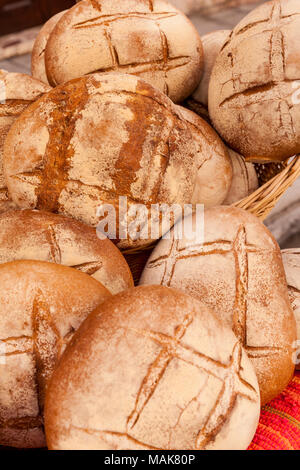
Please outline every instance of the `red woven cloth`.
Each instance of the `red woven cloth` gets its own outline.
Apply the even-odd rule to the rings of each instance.
[[[259,425],[255,436],[248,450],[300,450],[300,372],[297,372],[292,381],[282,394],[267,405],[262,408]]]

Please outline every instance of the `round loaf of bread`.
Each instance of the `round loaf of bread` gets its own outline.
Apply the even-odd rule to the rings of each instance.
[[[275,0],[264,3],[249,14],[238,24],[217,58],[211,77],[209,91],[209,113],[215,128],[230,146],[250,161],[258,162],[281,161],[300,152],[300,66],[299,53],[300,31],[300,2],[296,0]]]
[[[51,262],[75,268],[95,278],[113,294],[120,292],[129,288],[133,287],[133,279],[129,268],[122,254],[109,239],[99,239],[94,229],[82,223],[60,215],[39,211],[26,210],[17,212],[12,210],[0,215],[0,263],[4,263],[17,260],[37,260]]]
[[[300,249],[297,248],[282,250],[282,257],[286,275],[289,293],[290,300],[293,308],[296,320],[297,328],[297,340],[298,342],[296,347],[298,354],[296,352],[296,368],[300,370]]]
[[[203,64],[203,51],[201,41],[195,28],[185,15],[164,0],[126,0],[126,2],[117,0],[83,0],[66,12],[51,33],[47,43],[45,55],[47,75],[50,83],[54,86],[91,73],[116,71],[139,76],[166,94],[175,102],[181,102],[194,91],[201,77]]]
[[[229,328],[219,322],[213,312],[203,304],[189,296],[172,289],[159,286],[147,286],[133,289],[113,297],[96,309],[82,326],[66,351],[52,379],[46,396],[45,421],[47,444],[50,449],[157,450],[246,449],[255,433],[260,411],[260,405],[257,381],[253,368],[245,352]]]
[[[223,205],[230,205],[236,202],[241,200],[254,192],[259,187],[258,179],[255,167],[252,163],[246,161],[242,156],[230,149],[228,151],[231,161],[233,170],[233,174],[231,186]]]
[[[51,89],[49,86],[25,74],[15,73],[10,73],[0,69],[0,213],[13,207],[14,205],[9,196],[3,172],[2,157],[3,159],[3,148],[6,136],[11,126],[24,110],[34,101],[44,93]]]
[[[192,99],[198,103],[207,107],[208,105],[208,93],[209,83],[213,67],[215,63],[217,56],[227,40],[228,40],[231,30],[218,30],[207,34],[202,37],[201,38],[204,54],[204,68],[203,75],[199,84],[192,96]]]
[[[37,261],[17,261],[0,265],[0,416],[0,445],[27,448],[41,447],[45,446],[43,426],[43,411],[46,386],[56,365],[66,346],[81,323],[98,305],[111,295],[99,282],[87,275],[69,267]]]
[[[228,152],[222,141],[212,127],[203,119],[195,113],[184,107],[177,106],[177,108],[185,120],[190,123],[194,141],[199,143],[200,150],[195,156],[197,159],[197,173],[195,189],[192,199],[192,203],[200,203],[205,205],[205,207],[210,207],[222,204],[227,196],[232,183],[232,167]]]
[[[222,206],[206,210],[204,214],[204,224],[197,227],[193,234],[189,229],[189,220],[185,220],[184,230],[182,240],[175,236],[176,231],[172,230],[169,239],[162,239],[152,253],[141,278],[141,284],[160,284],[179,289],[204,302],[213,309],[226,324],[231,327],[252,360],[259,381],[262,404],[267,403],[284,389],[292,378],[294,370],[293,350],[296,333],[295,319],[290,305],[280,250],[274,238],[265,226],[253,215],[240,209]],[[200,231],[204,225],[203,240]]]
[[[32,52],[31,61],[31,68],[32,76],[37,79],[45,83],[49,83],[48,82],[45,65],[45,51],[48,40],[50,35],[61,17],[65,14],[66,10],[55,15],[47,21],[41,29],[39,33],[36,38]]]
[[[119,229],[128,215],[127,221],[130,226],[137,204],[142,204],[147,208],[156,203],[179,204],[191,203],[197,190],[197,179],[199,155],[203,150],[194,134],[192,127],[183,117],[171,100],[143,80],[131,75],[119,74],[96,74],[74,80],[54,89],[26,110],[10,131],[5,143],[4,168],[10,193],[15,204],[22,209],[34,208],[64,214],[94,226],[99,223],[99,206],[116,209],[116,234],[109,234],[111,238],[118,240],[120,247],[146,244],[151,237],[148,221],[149,212],[141,218],[138,225],[145,227],[143,239],[131,229],[124,236]],[[127,198],[128,212],[124,214],[120,207],[120,196]],[[213,184],[215,177],[212,173],[209,177]]]

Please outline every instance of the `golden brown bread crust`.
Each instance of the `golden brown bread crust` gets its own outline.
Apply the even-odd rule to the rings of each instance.
[[[65,14],[66,10],[55,15],[47,21],[41,29],[39,33],[36,38],[32,52],[31,59],[31,68],[32,76],[37,79],[45,83],[49,84],[46,72],[45,63],[45,51],[46,47],[49,37],[56,25],[60,18]]]
[[[127,196],[129,208],[139,203],[149,206],[156,203],[183,204],[192,202],[198,169],[196,155],[202,151],[199,142],[193,138],[190,124],[185,121],[175,105],[163,94],[144,81],[134,76],[122,74],[96,74],[71,81],[58,87],[30,106],[15,124],[6,139],[4,163],[7,182],[13,201],[21,208],[34,208],[65,214],[95,227],[100,219],[97,213],[99,205],[105,203],[113,204],[118,214],[120,196]],[[133,237],[120,241],[119,247],[148,243],[148,238],[137,240]],[[214,175],[210,175],[213,184]]]
[[[276,0],[267,2],[255,9],[236,26],[230,38],[218,56],[212,73],[209,90],[209,113],[215,128],[230,146],[253,162],[281,161],[300,152],[300,117],[299,90],[300,68],[299,53],[300,31],[300,2],[296,0]]]
[[[9,130],[11,126],[24,110],[34,101],[44,93],[52,88],[27,75],[18,73],[9,73],[3,70],[0,70],[1,91],[0,114],[0,213],[12,208],[15,207],[9,196],[3,173],[3,167],[2,163],[4,142]]]
[[[203,53],[201,41],[195,28],[186,16],[167,2],[162,0],[128,0],[124,3],[117,0],[83,0],[64,14],[49,37],[45,55],[47,75],[50,83],[54,86],[90,73],[118,71],[139,76],[166,94],[175,102],[180,102],[193,92],[201,77],[203,64]]]
[[[43,411],[46,386],[56,364],[75,331],[93,309],[111,295],[100,283],[89,276],[74,269],[50,263],[34,261],[16,261],[11,263],[0,265],[0,337],[1,343],[0,359],[0,444],[22,448],[39,447],[45,446],[43,428]]]
[[[0,215],[0,264],[16,260],[37,260],[51,262],[75,268],[90,275],[96,279],[113,294],[120,292],[134,286],[131,272],[122,254],[109,239],[99,239],[95,229],[75,220],[59,215],[41,211],[23,210],[25,211],[9,211]]]
[[[212,311],[195,299],[178,291],[159,286],[143,286],[117,295],[105,302],[89,316],[73,339],[54,374],[47,392],[45,410],[45,420],[47,443],[50,449],[88,449],[121,450],[181,449],[186,450],[215,449],[245,449],[251,441],[258,422],[260,407],[257,381],[249,359],[228,327],[221,325]]]
[[[171,240],[162,240],[152,253],[141,279],[141,284],[160,284],[180,289],[204,302],[214,310],[233,330],[242,343],[254,365],[260,387],[262,404],[267,403],[284,389],[292,378],[294,370],[293,350],[296,333],[295,319],[289,301],[285,275],[279,247],[268,229],[255,217],[249,213],[236,208],[223,206],[206,210],[204,220],[204,244],[200,244],[195,238],[191,240],[175,240],[173,230]]]

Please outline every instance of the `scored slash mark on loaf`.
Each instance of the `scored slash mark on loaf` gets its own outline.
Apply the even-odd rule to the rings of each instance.
[[[45,394],[45,386],[50,377],[57,359],[62,353],[64,348],[74,335],[75,331],[73,328],[62,338],[52,319],[50,308],[41,291],[37,290],[33,301],[32,312],[32,336],[23,335],[18,337],[11,337],[0,340],[5,346],[5,352],[0,352],[0,357],[10,357],[25,354],[32,354],[35,364],[35,379],[38,409],[39,411],[37,416],[28,416],[8,419],[10,420],[0,420],[0,428],[30,429],[36,427],[43,427],[43,422],[42,413]]]
[[[231,410],[236,400],[237,396],[241,396],[251,401],[257,401],[257,393],[250,383],[240,377],[242,354],[242,348],[240,344],[236,343],[233,348],[231,359],[228,365],[215,360],[197,351],[181,342],[189,327],[193,321],[193,315],[187,315],[182,324],[176,327],[173,338],[165,334],[147,330],[141,330],[130,328],[125,329],[139,336],[143,336],[161,346],[162,350],[151,365],[147,375],[144,379],[137,396],[135,407],[128,419],[127,424],[127,435],[130,439],[132,430],[140,419],[143,411],[145,407],[153,395],[163,376],[172,360],[176,359],[180,360],[201,370],[223,382],[222,387],[215,404],[210,413],[205,423],[199,432],[195,444],[195,449],[201,450],[205,448],[226,421]]]
[[[256,34],[261,34],[271,32],[270,45],[270,62],[271,80],[269,83],[260,85],[250,85],[248,89],[241,91],[236,91],[230,96],[224,99],[220,104],[220,106],[231,103],[231,106],[241,110],[239,118],[241,125],[243,122],[242,109],[257,103],[256,93],[254,93],[252,98],[248,94],[252,92],[258,92],[261,90],[264,94],[264,101],[274,101],[274,96],[278,102],[278,108],[280,112],[280,129],[283,130],[285,137],[291,139],[295,138],[295,130],[289,104],[286,97],[282,96],[282,84],[288,81],[285,75],[285,52],[284,35],[280,29],[291,21],[294,15],[289,15],[283,16],[280,1],[274,3],[270,18],[249,24],[233,35],[231,39],[263,24],[267,24],[269,28]],[[234,90],[236,90],[236,82],[241,83],[241,77],[239,73],[236,77],[234,73],[234,65],[232,52],[230,53],[232,61],[232,77],[230,81],[232,81]],[[245,99],[241,106],[237,103],[240,98]]]
[[[57,238],[55,227],[54,225],[49,225],[48,229],[45,231],[46,237],[50,247],[50,261],[56,264],[62,264],[62,255],[60,247]],[[81,263],[77,265],[71,265],[71,267],[85,273],[89,275],[95,274],[99,269],[103,267],[103,262],[100,260],[92,260],[94,261],[89,261]]]
[[[248,267],[248,253],[263,253],[269,250],[256,247],[251,244],[247,244],[246,229],[244,226],[240,226],[233,241],[219,240],[202,244],[194,245],[187,247],[179,248],[180,240],[176,240],[173,236],[169,253],[149,262],[147,266],[148,269],[153,269],[157,267],[164,266],[164,272],[160,283],[171,288],[177,262],[184,259],[188,259],[196,257],[212,255],[225,255],[232,253],[235,261],[236,279],[236,292],[233,316],[233,330],[251,358],[258,358],[276,354],[285,348],[264,346],[260,347],[255,347],[247,345],[247,302],[248,280],[249,276]]]
[[[187,56],[170,57],[168,42],[167,37],[160,27],[159,20],[175,17],[179,14],[175,12],[160,12],[154,13],[152,2],[150,1],[149,6],[150,13],[141,13],[137,12],[127,13],[122,13],[110,15],[104,15],[75,24],[72,29],[79,29],[103,26],[104,35],[107,41],[111,55],[112,63],[112,67],[106,67],[95,70],[93,73],[116,71],[121,69],[125,70],[130,74],[140,75],[149,71],[163,71],[165,76],[164,92],[169,96],[169,89],[167,81],[169,71],[189,64],[191,58]],[[131,18],[144,19],[155,23],[159,32],[161,40],[161,52],[162,58],[152,61],[145,61],[140,63],[122,64],[120,62],[117,50],[112,41],[112,34],[110,30],[110,25],[116,21],[120,21]]]

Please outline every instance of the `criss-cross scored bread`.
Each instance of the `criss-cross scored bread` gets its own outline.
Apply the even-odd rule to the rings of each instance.
[[[294,311],[296,321],[297,329],[297,342],[295,355],[296,363],[296,368],[300,370],[300,249],[297,248],[282,250],[282,257],[284,265],[287,281],[290,299],[292,307]]]
[[[138,75],[166,94],[175,102],[181,102],[194,91],[202,75],[203,59],[202,43],[196,29],[185,15],[164,0],[98,0],[83,0],[64,14],[50,35],[45,52],[46,69],[49,82],[54,86],[84,75],[97,72],[117,72]]]
[[[247,352],[254,365],[260,387],[262,404],[267,403],[284,389],[292,378],[294,370],[293,348],[296,337],[296,329],[294,315],[289,301],[285,275],[280,250],[274,238],[265,226],[253,215],[240,209],[222,206],[206,210],[204,214],[204,243],[198,236],[203,224],[199,224],[194,234],[189,232],[189,226],[186,220],[182,239],[175,237],[172,229],[169,239],[162,239],[152,253],[141,278],[141,284],[161,284],[179,289],[199,299],[215,310],[218,316],[230,326]]]
[[[270,2],[265,2],[250,13],[235,27],[232,34],[218,56],[212,73],[209,88],[209,113],[216,129],[232,148],[254,162],[281,161],[300,152],[300,66],[299,53],[300,31],[300,2],[296,0],[275,0]]]
[[[66,346],[81,323],[97,306],[111,295],[99,282],[87,275],[69,267],[37,261],[17,261],[0,265],[0,441],[0,445],[24,448],[45,447],[45,441],[43,427],[43,411],[46,386],[56,365]]]
[[[122,254],[109,239],[99,239],[95,229],[73,219],[42,211],[33,211],[29,210],[19,211],[10,210],[0,215],[0,264],[17,260],[36,260],[45,261],[72,267],[92,276],[96,279],[113,294],[120,292],[129,288],[133,287],[133,279],[129,268]]]
[[[193,129],[169,98],[138,77],[122,74],[97,74],[75,80],[54,89],[26,110],[10,131],[5,143],[4,166],[7,183],[12,199],[17,206],[24,209],[34,208],[64,214],[94,226],[99,223],[99,205],[109,204],[117,212],[116,223],[116,235],[111,237],[119,240],[119,246],[141,245],[147,243],[152,236],[149,225],[150,211],[141,217],[138,226],[142,225],[143,239],[132,229],[126,234],[120,233],[120,224],[128,214],[128,226],[135,221],[135,204],[144,204],[149,211],[152,204],[165,203],[170,205],[191,203],[198,184],[197,178],[202,151],[205,156],[205,149],[198,140],[193,138]],[[223,180],[216,180],[212,173],[206,183],[214,186],[217,197],[219,190],[223,190]],[[128,213],[119,211],[119,196],[127,197]],[[224,154],[224,178],[228,180],[228,156]]]
[[[66,10],[55,15],[47,21],[41,29],[39,33],[36,38],[32,52],[31,61],[31,68],[32,76],[37,79],[49,84],[46,72],[45,63],[45,51],[48,40],[53,30],[61,17],[65,14]]]
[[[9,196],[3,172],[3,167],[2,162],[4,142],[10,128],[15,121],[20,115],[29,105],[43,94],[51,89],[49,86],[25,74],[15,73],[10,73],[0,69],[0,213],[13,207],[14,205]]]
[[[47,442],[49,449],[156,450],[246,449],[249,444],[258,424],[260,402],[256,376],[247,355],[229,328],[220,322],[209,308],[190,296],[162,286],[143,286],[121,293],[104,302],[84,323],[66,351],[50,383],[46,397],[45,420]]]

